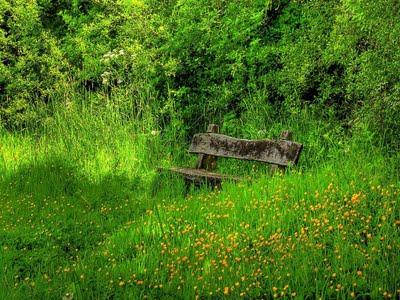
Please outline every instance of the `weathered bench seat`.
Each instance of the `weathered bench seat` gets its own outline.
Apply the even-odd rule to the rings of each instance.
[[[254,140],[240,139],[216,133],[219,129],[218,125],[211,124],[208,128],[207,132],[194,135],[192,142],[189,148],[189,153],[198,154],[198,160],[195,168],[186,168],[174,167],[166,169],[161,168],[158,170],[166,170],[183,175],[186,181],[198,184],[205,182],[210,184],[219,186],[223,180],[232,180],[237,181],[241,179],[240,177],[221,174],[214,172],[216,165],[216,157],[235,158],[233,159],[256,161],[271,164],[276,168],[283,169],[290,165],[294,165],[298,162],[303,146],[299,143],[291,141],[291,133],[287,131],[282,132],[280,140]]]
[[[243,179],[240,177],[222,174],[208,171],[204,169],[187,168],[183,168],[173,167],[172,168],[166,169],[172,172],[178,173],[184,176],[186,179],[191,181],[200,183],[205,180],[206,181],[211,182],[211,184],[214,180],[216,184],[221,181],[224,180],[229,180],[238,181]]]

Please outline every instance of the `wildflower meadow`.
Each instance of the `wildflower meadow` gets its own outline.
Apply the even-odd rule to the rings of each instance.
[[[398,0],[242,0],[56,0],[0,0],[0,300],[53,299],[63,300],[116,299],[400,299],[400,6]],[[291,137],[302,154],[284,169],[261,162],[218,157],[215,172],[241,179],[237,182],[226,179],[218,186],[187,184],[181,176],[161,169],[202,167],[204,156],[188,152],[194,135],[206,132],[210,124],[219,125],[219,133],[248,144],[255,140],[264,140],[263,144],[295,144],[281,139]],[[278,147],[277,154],[289,151]]]

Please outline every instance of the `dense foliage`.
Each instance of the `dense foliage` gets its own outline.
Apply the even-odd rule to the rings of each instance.
[[[226,298],[263,299],[279,298],[310,299],[400,299],[400,121],[400,3],[394,0],[67,0],[0,0],[0,299],[222,299]],[[187,154],[187,142],[193,133],[202,130],[211,122],[221,125],[221,132],[244,138],[275,138],[284,130],[293,130],[295,140],[304,145],[299,163],[283,172],[271,174],[269,166],[258,162],[218,159],[218,172],[244,177],[239,184],[224,182],[221,190],[187,188],[182,179],[157,172],[157,167],[194,166],[197,156]]]
[[[400,87],[399,75],[400,59],[400,6],[396,0],[365,1],[291,1],[287,0],[271,1],[180,1],[134,0],[130,1],[40,0],[30,1],[0,0],[0,95],[2,124],[9,128],[33,126],[52,114],[54,107],[72,107],[83,100],[96,109],[111,105],[128,118],[141,118],[146,111],[157,117],[158,126],[173,124],[175,128],[197,130],[210,121],[225,122],[229,128],[242,121],[252,127],[268,126],[278,118],[298,116],[299,110],[310,108],[322,118],[339,121],[340,131],[362,127],[375,142],[398,147],[400,134],[398,123]]]

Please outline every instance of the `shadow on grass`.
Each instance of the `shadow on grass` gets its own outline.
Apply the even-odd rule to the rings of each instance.
[[[75,261],[95,249],[104,242],[106,238],[126,223],[142,216],[151,204],[146,197],[146,187],[139,177],[131,177],[120,172],[110,173],[96,181],[83,174],[73,163],[56,157],[52,157],[45,160],[20,167],[17,171],[4,174],[0,179],[0,208],[1,212],[0,225],[4,229],[0,231],[0,253],[3,257],[0,261],[0,269],[6,269],[15,277],[21,278],[32,277],[43,269],[53,269],[71,260]]]
[[[41,198],[61,196],[67,197],[70,196],[77,196],[85,194],[95,194],[101,198],[101,200],[108,201],[114,199],[118,199],[140,188],[141,183],[140,178],[129,178],[126,174],[118,173],[111,173],[106,175],[99,181],[95,181],[82,174],[74,164],[60,158],[50,158],[45,161],[31,164],[20,167],[16,172],[5,175],[0,181],[0,187],[2,191],[6,190],[16,195],[31,195],[37,198]]]

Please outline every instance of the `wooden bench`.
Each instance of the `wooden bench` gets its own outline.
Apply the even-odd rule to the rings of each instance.
[[[206,133],[195,134],[189,149],[189,153],[198,154],[198,159],[195,168],[184,168],[176,167],[165,169],[161,168],[158,170],[166,170],[183,175],[187,183],[193,183],[197,185],[204,183],[210,184],[212,186],[220,186],[222,180],[232,180],[237,181],[242,179],[239,177],[215,173],[217,157],[223,157],[262,162],[272,164],[272,171],[283,170],[290,165],[295,165],[298,161],[303,145],[292,141],[292,133],[288,131],[281,132],[280,140],[251,140],[241,139],[219,134],[219,126],[214,124],[210,124]]]

